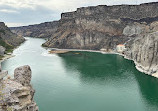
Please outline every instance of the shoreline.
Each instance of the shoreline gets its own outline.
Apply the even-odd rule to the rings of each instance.
[[[0,61],[0,63],[4,62],[6,60],[15,56],[16,55],[9,54],[5,54],[4,56]]]
[[[77,51],[84,52],[95,52],[105,54],[113,54],[122,55],[122,56],[124,55],[116,52],[107,52],[96,50],[89,50],[75,49],[65,49],[51,48],[46,48],[51,51],[51,49],[54,49],[58,51],[66,51],[73,52]]]
[[[94,52],[104,54],[113,54],[122,56],[126,59],[128,60],[132,60],[134,62],[135,66],[135,67],[138,71],[150,76],[157,78],[158,78],[158,72],[152,74],[145,70],[145,68],[143,68],[143,66],[138,63],[132,59],[131,59],[127,57],[126,56],[126,55],[120,53],[114,52],[107,52],[96,50],[89,50],[75,49],[64,49],[52,48],[48,48],[48,50],[54,49],[57,50],[64,51],[73,52],[77,51],[84,52]]]
[[[15,56],[15,55],[13,55],[13,52],[15,49],[19,48],[23,43],[26,42],[26,39],[24,40],[24,42],[20,43],[18,46],[15,47],[15,48],[13,48],[13,51],[9,53],[6,54],[4,54],[4,57],[0,60],[0,63],[4,62],[6,60]],[[25,38],[25,37],[24,37]]]

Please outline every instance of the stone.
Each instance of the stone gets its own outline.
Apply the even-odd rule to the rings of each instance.
[[[38,111],[38,107],[33,98],[34,96],[35,91],[30,83],[31,79],[31,70],[29,66],[27,65],[20,67],[15,69],[14,79],[5,79],[0,82],[0,111],[33,111]]]
[[[0,80],[1,80],[8,75],[8,71],[6,71],[4,70],[0,72]]]
[[[15,69],[14,74],[14,80],[19,83],[23,85],[23,86],[27,86],[30,85],[31,79],[31,70],[30,66],[26,65],[25,66],[19,67]]]
[[[137,35],[142,33],[142,28],[140,26],[136,25],[129,26],[129,25],[125,27],[123,31],[123,34],[127,36]]]

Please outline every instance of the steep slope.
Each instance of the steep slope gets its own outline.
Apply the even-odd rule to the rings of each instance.
[[[10,50],[21,44],[23,42],[24,42],[25,39],[22,37],[18,36],[10,31],[10,29],[2,22],[0,22],[0,46],[4,46],[3,47],[7,49],[5,50]]]
[[[58,21],[54,21],[52,22],[47,22],[39,24],[26,26],[20,27],[12,27],[10,28],[12,31],[13,32],[20,36],[31,37],[35,37],[44,38],[51,37],[53,33],[55,33],[56,30],[58,26]]]
[[[135,64],[136,64],[136,68],[142,72],[144,72],[151,75],[152,74],[156,73],[158,70],[158,22],[154,22],[149,25],[148,24],[148,29],[146,26],[146,33],[140,35],[133,40],[129,41],[129,43],[127,43],[127,51],[125,53],[126,58],[134,60]],[[154,74],[153,76],[155,76]]]

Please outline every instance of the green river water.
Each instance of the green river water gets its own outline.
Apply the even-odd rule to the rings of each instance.
[[[92,52],[71,52],[64,54],[48,54],[48,50],[41,47],[41,44],[46,41],[42,39],[30,38],[25,38],[28,40],[12,53],[16,56],[6,60],[2,64],[2,68],[8,70],[9,74],[13,75],[14,69],[19,66],[26,65],[30,65],[32,70],[32,85],[36,91],[35,96],[35,100],[39,107],[40,111],[158,111],[158,79],[149,76],[137,71],[133,62],[125,59],[121,56],[118,55],[104,54]]]

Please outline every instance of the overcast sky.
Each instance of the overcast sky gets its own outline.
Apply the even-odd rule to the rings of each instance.
[[[127,4],[137,4],[149,2],[154,2],[158,1],[158,0],[0,0],[0,21],[4,22],[10,27],[16,26],[20,26],[34,24],[50,21],[59,20],[60,18],[60,14],[63,12],[73,11],[77,9],[79,7],[91,6],[102,5],[108,5]]]

